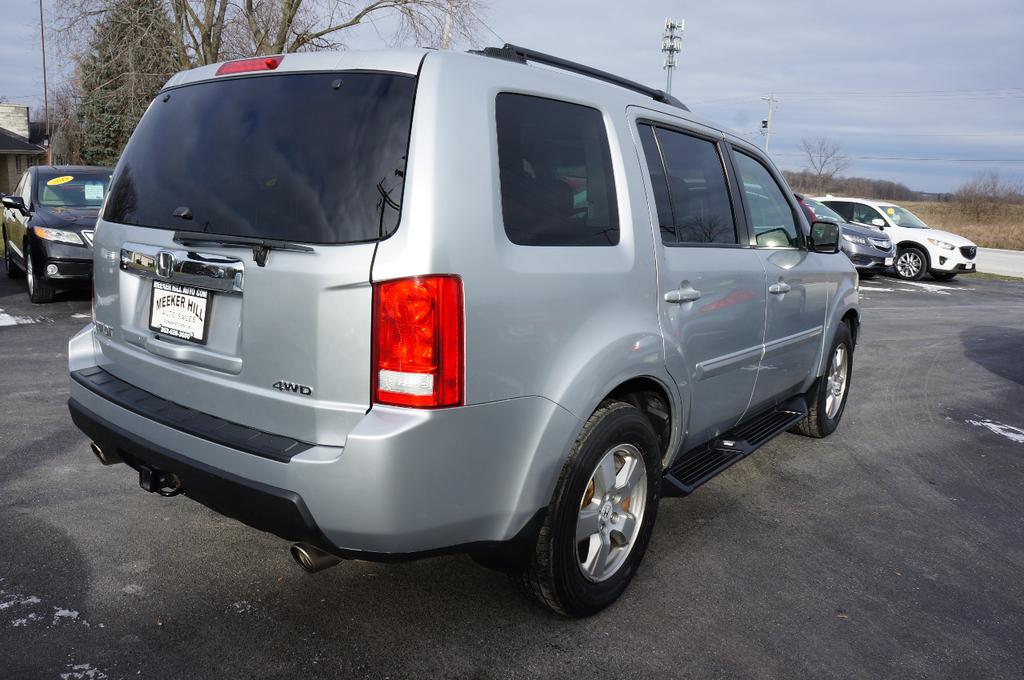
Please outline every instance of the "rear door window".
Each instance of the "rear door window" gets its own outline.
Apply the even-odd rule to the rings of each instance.
[[[839,214],[846,222],[852,222],[853,203],[841,201],[823,201],[824,204]]]
[[[761,162],[742,152],[738,152],[733,155],[746,200],[757,245],[761,247],[789,247],[798,248],[802,245],[794,212],[783,191],[770,172]]]
[[[501,93],[496,97],[496,120],[503,223],[507,236],[513,244],[529,246],[615,246],[619,240],[619,223],[608,138],[601,112],[596,109],[566,102],[519,94]]]
[[[325,244],[364,242],[386,237],[397,228],[401,206],[416,80],[412,76],[369,72],[338,72],[330,73],[261,75],[202,82],[161,93],[146,113],[124,151],[113,180],[104,220],[158,228]]]
[[[640,134],[653,184],[663,244],[734,244],[738,242],[725,170],[716,143],[711,141],[666,128],[641,125]]]

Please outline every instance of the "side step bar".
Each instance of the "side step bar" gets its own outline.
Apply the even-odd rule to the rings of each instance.
[[[773,438],[791,428],[807,415],[808,409],[804,397],[798,396],[745,421],[715,440],[685,452],[677,458],[663,476],[662,493],[663,497],[679,497],[688,495],[701,485],[743,458],[747,457]]]

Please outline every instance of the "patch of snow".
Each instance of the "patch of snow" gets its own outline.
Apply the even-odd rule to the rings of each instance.
[[[18,595],[11,595],[0,603],[0,610],[4,610],[16,605],[19,606],[33,605],[42,602],[39,598],[35,596],[22,597]]]
[[[7,326],[30,324],[38,322],[38,319],[32,317],[7,314],[1,307],[0,310],[0,327]]]
[[[78,319],[86,319],[91,318],[91,314],[77,313],[76,313],[71,316],[71,318]]]
[[[61,680],[103,680],[109,677],[106,673],[94,667],[91,664],[86,663],[82,664],[69,664],[66,666],[70,672],[60,673]]]
[[[78,620],[80,614],[77,610],[72,610],[59,607],[54,607],[54,614],[51,626],[58,624],[61,619],[69,619],[73,621]]]
[[[235,613],[241,614],[251,612],[253,608],[249,601],[240,601],[238,602],[234,602],[229,608],[229,612],[232,608]]]
[[[968,419],[964,422],[980,427],[983,427],[996,434],[1004,437],[1016,443],[1020,443],[1024,444],[1024,429],[996,422],[989,419],[975,420]]]

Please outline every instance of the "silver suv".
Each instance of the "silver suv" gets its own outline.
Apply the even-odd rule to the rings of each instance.
[[[292,554],[303,567],[316,572],[344,558],[393,561],[458,551],[516,575],[543,602],[565,615],[590,615],[621,595],[643,558],[662,496],[684,496],[783,431],[822,437],[835,430],[846,404],[859,319],[856,273],[838,249],[836,224],[807,223],[779,172],[756,147],[699,119],[666,94],[603,72],[513,46],[469,54],[423,50],[298,54],[242,60],[179,73],[168,82],[144,115],[116,168],[95,235],[94,321],[70,341],[71,415],[102,463],[128,463],[145,490],[168,496],[182,493],[224,514],[293,542]]]

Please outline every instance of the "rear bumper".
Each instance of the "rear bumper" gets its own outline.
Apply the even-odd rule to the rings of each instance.
[[[182,481],[185,494],[220,513],[289,540],[306,541],[341,556],[381,561],[410,559],[443,552],[483,549],[520,540],[536,526],[538,512],[547,506],[565,454],[580,425],[578,419],[545,398],[531,397],[430,412],[375,406],[348,436],[345,447],[310,446],[285,462],[250,453],[154,420],[107,398],[72,379],[69,406],[76,425],[103,448],[113,447],[132,468],[142,465],[176,474]]]

